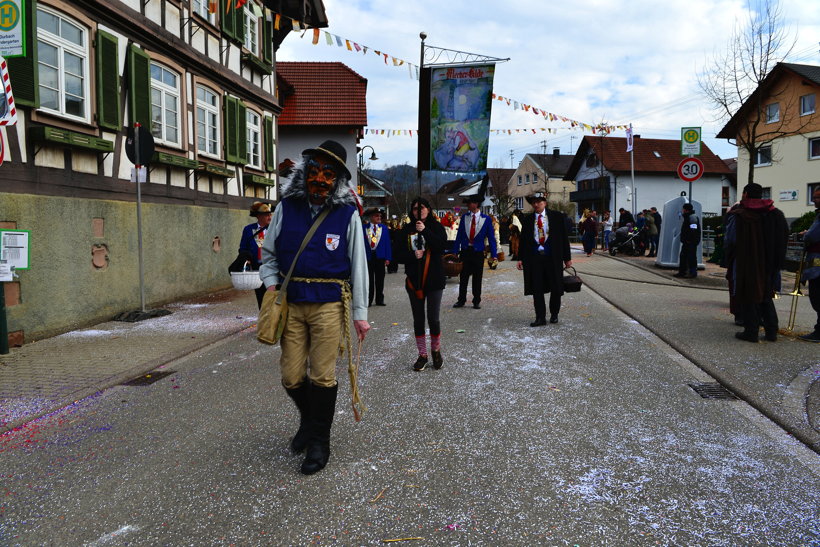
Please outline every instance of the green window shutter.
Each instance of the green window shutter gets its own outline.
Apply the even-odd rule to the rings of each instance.
[[[16,57],[7,59],[9,75],[16,104],[39,108],[39,79],[37,59],[37,43],[36,36],[37,32],[36,19],[36,0],[29,0],[24,3],[23,15],[27,30],[25,34],[25,57]]]
[[[234,0],[220,0],[220,8],[221,28],[224,34],[232,38],[236,38],[236,18],[235,13],[242,10],[236,10],[235,7]]]
[[[225,160],[230,163],[237,163],[238,157],[238,142],[236,137],[237,133],[237,107],[238,100],[225,94],[224,99],[224,143]]]
[[[273,25],[265,17],[262,22],[263,32],[262,55],[262,59],[266,64],[271,65],[273,64]]]
[[[98,29],[96,43],[97,113],[97,123],[101,127],[117,131],[121,130],[120,93],[120,81],[118,51],[118,42],[117,37]]]
[[[138,122],[146,128],[151,129],[151,99],[150,76],[150,58],[142,48],[132,44],[129,48],[128,53],[129,88],[129,98],[130,120],[132,124]]]
[[[247,164],[247,107],[244,102],[237,100],[237,130],[236,134],[237,142],[237,157],[238,163],[243,165]]]
[[[264,140],[265,166],[266,171],[273,172],[276,170],[275,157],[275,150],[274,131],[273,118],[270,116],[265,116],[264,121],[264,125],[263,136]]]
[[[244,43],[245,36],[244,17],[244,9],[240,8],[241,9],[233,9],[232,11],[234,18],[234,26],[235,32],[234,36],[238,42]]]

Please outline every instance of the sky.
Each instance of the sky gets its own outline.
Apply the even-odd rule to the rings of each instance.
[[[736,157],[736,149],[725,140],[714,138],[723,126],[698,87],[697,76],[715,53],[723,52],[733,27],[747,20],[746,0],[576,0],[570,2],[459,0],[444,2],[429,0],[324,0],[329,23],[314,46],[311,32],[289,34],[277,52],[277,61],[340,61],[368,80],[367,97],[368,129],[401,130],[404,134],[366,135],[359,146],[371,145],[379,159],[365,165],[374,169],[406,163],[413,166],[417,164],[418,81],[410,75],[420,63],[420,31],[427,34],[425,45],[506,59],[495,67],[494,94],[585,124],[633,125],[635,134],[647,138],[680,139],[681,127],[702,127],[703,142],[722,158]],[[554,122],[497,100],[492,105],[491,130],[511,130],[512,135],[491,132],[487,167],[516,168],[526,153],[575,153],[585,132],[559,120]],[[820,12],[816,0],[788,0],[781,5],[785,28],[795,43],[787,62],[820,65]],[[361,52],[337,46],[336,38],[359,45]],[[327,45],[325,31],[332,35],[333,45]],[[388,64],[375,51],[388,54]],[[623,129],[611,135],[625,137]]]

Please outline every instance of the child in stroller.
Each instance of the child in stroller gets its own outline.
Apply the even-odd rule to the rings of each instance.
[[[610,255],[614,256],[618,253],[622,253],[631,256],[640,256],[644,255],[647,246],[644,234],[630,223],[615,230],[615,234],[614,241],[610,241],[609,251]]]

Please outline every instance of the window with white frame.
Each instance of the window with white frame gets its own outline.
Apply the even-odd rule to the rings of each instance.
[[[197,150],[201,153],[219,158],[219,148],[220,144],[219,139],[220,132],[219,123],[219,99],[216,93],[203,86],[197,86],[196,97]]]
[[[525,184],[529,184],[530,182],[530,176],[531,175],[527,174],[525,176]]]
[[[809,159],[820,159],[820,137],[816,138],[809,139]]]
[[[772,161],[772,151],[770,145],[768,145],[759,147],[756,151],[755,166],[762,166],[771,165]]]
[[[252,7],[249,2],[244,8],[244,45],[253,55],[259,56],[259,19],[252,11]]]
[[[523,205],[524,199],[523,197],[516,197],[514,201],[515,201],[515,208],[518,209],[523,209]]]
[[[517,184],[520,185],[522,185],[522,176],[519,175],[518,178]]]
[[[247,113],[247,162],[250,167],[261,169],[261,116],[248,108]]]
[[[779,113],[780,113],[779,107],[779,103],[773,103],[765,106],[766,115],[766,123],[772,123],[780,121]]]
[[[40,108],[67,117],[85,121],[90,121],[88,101],[89,93],[89,80],[88,76],[89,54],[86,29],[57,12],[38,7],[37,12],[37,35]]]
[[[205,19],[212,24],[215,24],[216,20],[216,12],[218,11],[217,7],[218,3],[217,0],[193,0],[192,7],[193,12]]]
[[[772,188],[770,187],[763,187],[762,190],[762,199],[771,199],[772,193]]]
[[[816,98],[815,94],[808,94],[800,97],[800,110],[801,116],[805,115],[809,115],[815,113],[816,107]]]
[[[181,96],[180,91],[180,75],[161,65],[151,62],[151,131],[156,141],[164,144],[181,145],[180,112]]]
[[[538,182],[538,175],[537,173],[533,173],[532,175],[532,179],[533,183],[534,184]]]

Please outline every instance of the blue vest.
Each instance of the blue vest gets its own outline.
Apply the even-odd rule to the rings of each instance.
[[[347,230],[355,208],[352,204],[332,209],[318,228],[299,257],[292,277],[349,279],[351,274],[351,265],[348,254]],[[283,208],[281,229],[275,242],[276,253],[281,279],[286,275],[301,244],[313,221],[309,204],[305,202],[285,199],[278,206]],[[341,287],[336,283],[315,283],[297,282],[291,279],[287,289],[288,302],[332,302],[341,301]]]

